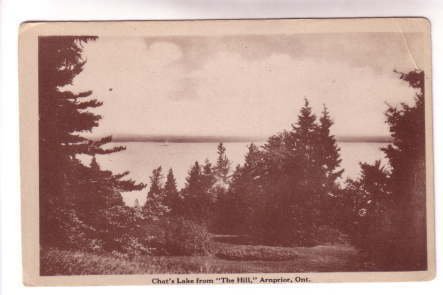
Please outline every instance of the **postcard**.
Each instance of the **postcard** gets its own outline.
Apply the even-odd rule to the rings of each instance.
[[[20,93],[22,221],[24,283],[29,286],[146,284],[166,285],[189,284],[238,284],[431,280],[435,275],[435,265],[430,24],[425,18],[354,18],[350,19],[285,19],[66,22],[26,22],[20,27]]]

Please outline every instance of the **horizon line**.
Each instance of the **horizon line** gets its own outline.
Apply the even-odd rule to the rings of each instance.
[[[182,143],[228,142],[265,142],[270,136],[267,137],[263,136],[243,136],[239,135],[227,136],[203,135],[133,135],[118,134],[116,135],[112,135],[112,142],[159,142]],[[391,142],[392,140],[391,136],[375,135],[340,135],[335,136],[336,142]],[[95,139],[100,137],[91,137],[88,139]]]

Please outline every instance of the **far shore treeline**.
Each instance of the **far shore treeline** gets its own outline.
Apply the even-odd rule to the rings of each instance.
[[[124,146],[104,148],[106,143],[129,141],[130,137],[88,139],[81,134],[98,126],[101,117],[93,113],[93,109],[103,104],[89,91],[77,93],[61,90],[63,86],[72,84],[74,77],[81,72],[86,62],[82,57],[82,44],[96,40],[95,36],[39,37],[40,225],[40,243],[42,253],[55,249],[117,255],[131,259],[142,256],[182,256],[211,255],[211,235],[225,235],[241,237],[251,244],[287,247],[309,247],[340,242],[351,244],[360,250],[362,270],[423,270],[427,268],[426,256],[426,228],[424,106],[424,72],[419,70],[396,74],[417,91],[414,105],[389,106],[386,112],[386,122],[390,129],[391,138],[378,140],[391,142],[383,151],[388,163],[385,168],[379,160],[374,163],[361,163],[361,175],[356,179],[348,179],[344,184],[338,181],[343,173],[337,139],[330,131],[334,123],[326,105],[320,114],[314,114],[307,98],[290,126],[266,139],[262,147],[250,143],[243,164],[232,168],[223,142],[229,142],[218,137],[217,160],[191,163],[184,188],[178,191],[173,169],[165,170],[163,166],[147,172],[147,185],[128,179],[129,172],[118,174],[102,169],[96,160],[96,156],[125,150]],[[149,189],[145,204],[125,205],[122,198],[122,192],[144,189],[149,184]],[[78,157],[85,154],[91,156],[90,165],[83,164]],[[178,137],[168,137],[169,142],[180,142]],[[164,141],[165,137],[156,139],[151,136],[150,141]],[[43,263],[41,273],[48,273]],[[180,137],[189,140],[197,137]]]
[[[266,137],[236,136],[194,136],[172,135],[129,135],[117,134],[112,136],[112,142],[158,142],[181,143],[206,143],[210,142],[214,143],[245,142],[264,142],[268,139]],[[382,143],[391,142],[391,138],[388,136],[336,136],[337,142],[369,142]],[[97,137],[86,137],[91,140],[97,140]]]

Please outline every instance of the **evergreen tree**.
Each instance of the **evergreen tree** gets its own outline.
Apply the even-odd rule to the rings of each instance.
[[[339,153],[340,149],[337,144],[335,137],[331,134],[330,129],[333,124],[333,122],[325,105],[323,108],[322,114],[319,120],[318,129],[318,142],[317,146],[318,159],[322,174],[321,192],[320,223],[331,226],[337,226],[337,217],[344,212],[336,211],[342,209],[337,199],[340,195],[340,189],[337,181],[343,173],[344,169],[340,169],[341,158]]]
[[[220,142],[217,147],[217,153],[218,155],[216,164],[214,168],[214,172],[216,179],[217,183],[216,185],[221,188],[226,189],[229,183],[229,178],[230,162],[226,154],[226,149],[223,144],[223,143]]]
[[[261,165],[262,154],[259,149],[255,144],[251,143],[248,147],[248,151],[245,157],[244,166],[238,165],[233,173],[229,190],[224,199],[221,199],[218,205],[218,227],[221,231],[225,232],[229,231],[244,234],[256,231],[259,219],[262,218],[264,206],[261,198],[263,189],[262,190],[261,179],[264,175],[260,165]]]
[[[245,157],[245,159],[244,168],[251,173],[258,172],[257,170],[260,165],[261,161],[262,155],[259,148],[256,144],[252,143],[251,142],[248,146],[248,151]]]
[[[165,204],[169,209],[170,207],[170,214],[174,215],[178,215],[181,214],[181,209],[182,203],[181,205],[182,200],[180,198],[179,193],[177,189],[176,179],[175,179],[172,168],[168,170],[168,172],[164,189],[165,200]]]
[[[87,139],[80,134],[85,131],[90,131],[97,126],[101,117],[91,112],[91,108],[99,107],[103,104],[95,99],[86,99],[93,93],[89,91],[77,93],[63,90],[64,86],[71,85],[74,79],[82,70],[86,62],[82,56],[83,44],[95,40],[96,36],[52,36],[39,38],[39,50],[38,54],[39,72],[39,131],[40,219],[40,241],[42,245],[49,245],[62,247],[67,245],[72,239],[66,236],[71,223],[79,223],[78,215],[88,211],[90,207],[100,207],[102,195],[95,197],[87,193],[93,189],[95,184],[107,180],[107,187],[112,188],[112,198],[117,197],[118,191],[142,189],[145,185],[121,180],[127,173],[117,175],[97,173],[95,163],[92,168],[85,166],[75,157],[79,154],[87,154],[91,155],[111,153],[125,149],[120,146],[106,149],[101,146],[111,141],[111,137],[107,137],[94,141]]]
[[[323,108],[322,115],[320,118],[320,123],[318,129],[318,137],[319,135],[318,143],[320,162],[324,171],[327,181],[326,185],[330,189],[334,189],[337,180],[343,173],[344,169],[337,170],[340,166],[341,161],[339,151],[340,153],[340,149],[337,144],[334,136],[330,132],[333,122],[329,114],[328,110],[325,105]]]
[[[290,152],[290,163],[291,163],[289,175],[290,179],[287,180],[286,188],[287,196],[282,208],[283,212],[287,212],[286,222],[293,226],[287,225],[293,239],[304,245],[310,245],[314,243],[316,230],[321,223],[322,199],[324,175],[320,158],[318,134],[319,127],[316,121],[316,117],[306,98],[304,105],[300,111],[297,123],[292,125],[292,129],[286,142],[289,143]]]
[[[349,182],[346,190],[360,197],[352,202],[358,204],[354,208],[356,214],[359,218],[359,222],[354,234],[357,238],[357,243],[369,254],[372,261],[381,270],[423,270],[427,268],[426,231],[426,198],[425,141],[424,88],[424,71],[415,70],[408,73],[400,73],[400,79],[408,82],[410,87],[417,89],[414,105],[410,106],[403,103],[398,107],[390,106],[386,113],[387,119],[393,142],[383,149],[391,167],[389,172],[380,167],[380,161],[372,165],[362,164],[362,177],[357,181]],[[360,236],[362,232],[367,234]]]
[[[202,224],[209,225],[211,216],[211,211],[213,200],[213,196],[211,192],[210,182],[208,182],[208,174],[210,169],[202,169],[201,165],[196,161],[190,170],[187,178],[185,186],[182,191],[183,199],[183,205],[186,217],[198,223]],[[211,167],[208,163],[204,167],[209,168]]]
[[[301,154],[302,159],[306,159],[307,163],[311,162],[315,154],[314,149],[316,145],[316,133],[317,129],[316,118],[315,114],[313,114],[312,109],[309,104],[308,100],[305,98],[304,106],[302,107],[296,124],[292,124],[292,131],[290,134],[290,148],[296,149],[297,153]],[[306,170],[310,167],[306,166]]]
[[[205,192],[205,193],[209,194],[209,195],[213,193],[213,188],[217,180],[212,165],[208,159],[206,159],[202,169],[202,187]],[[214,201],[216,200],[212,200],[210,201]]]
[[[393,142],[387,148],[383,149],[392,168],[392,172],[389,178],[389,188],[392,193],[392,198],[396,205],[396,209],[393,218],[395,237],[396,241],[393,245],[391,258],[395,264],[403,268],[414,270],[424,270],[427,266],[426,206],[426,146],[425,123],[425,76],[423,71],[415,70],[407,73],[399,73],[401,79],[407,82],[409,86],[417,90],[415,102],[412,106],[403,103],[398,107],[389,107],[386,114]]]
[[[389,244],[391,238],[386,234],[389,229],[388,219],[390,214],[389,210],[391,203],[391,194],[388,187],[388,170],[382,165],[380,160],[376,160],[373,165],[366,163],[360,163],[361,170],[360,177],[356,180],[348,180],[346,189],[344,191],[345,195],[352,203],[352,207],[348,207],[347,210],[352,210],[354,215],[350,215],[343,211],[340,213],[348,218],[341,221],[342,225],[349,231],[353,240],[356,245],[365,250],[368,255],[373,258],[377,256],[383,257],[383,250],[385,245]]]
[[[147,219],[153,221],[157,221],[163,216],[167,214],[170,210],[165,203],[165,196],[163,186],[163,179],[162,170],[161,166],[160,166],[152,171],[152,176],[150,176],[150,182],[151,184],[143,210],[145,215]]]
[[[338,169],[340,162],[339,150],[334,137],[330,133],[330,129],[333,123],[325,107],[318,122],[306,98],[304,105],[301,109],[296,122],[290,131],[284,131],[269,138],[262,151],[258,152],[256,147],[251,146],[247,157],[256,160],[246,164],[236,174],[233,181],[232,191],[240,191],[248,187],[245,192],[237,193],[248,197],[249,193],[258,197],[254,202],[258,205],[251,210],[255,233],[265,236],[266,240],[282,244],[312,245],[316,243],[316,232],[321,225],[329,224],[329,217],[333,200],[329,196],[334,196],[338,190],[338,185],[336,181],[343,171]],[[248,165],[253,169],[245,169]],[[245,186],[246,183],[254,184]]]
[[[200,165],[197,160],[189,171],[186,180],[185,186],[182,190],[181,193],[183,197],[183,207],[185,215],[190,219],[197,221],[201,221],[202,217],[201,218],[202,213],[200,209],[199,200],[202,194],[201,187],[202,171]]]

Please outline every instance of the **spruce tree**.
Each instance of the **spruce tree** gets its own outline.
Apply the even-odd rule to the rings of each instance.
[[[214,171],[217,182],[217,186],[223,188],[223,189],[227,188],[227,187],[229,183],[229,178],[230,162],[226,154],[226,149],[223,144],[224,143],[220,142],[217,147],[217,153],[218,155],[216,164],[214,168]]]
[[[389,237],[390,225],[388,220],[390,217],[391,195],[388,185],[389,172],[387,168],[381,164],[381,160],[376,160],[374,164],[360,163],[361,171],[359,178],[355,180],[348,179],[344,194],[351,206],[342,207],[348,211],[338,213],[347,217],[347,218],[340,221],[343,228],[348,231],[354,243],[368,255],[372,259],[377,257],[386,260],[385,246],[391,242],[391,237]],[[353,215],[349,215],[349,210],[353,210]],[[336,217],[340,218],[340,214]]]
[[[252,173],[258,171],[256,170],[259,166],[261,161],[262,155],[259,148],[256,144],[252,143],[251,142],[248,146],[248,151],[245,157],[245,159],[244,168],[248,171]]]
[[[392,193],[392,198],[396,205],[395,213],[393,217],[394,227],[394,233],[402,233],[395,236],[395,242],[392,248],[394,263],[399,266],[412,270],[423,270],[427,268],[426,203],[426,147],[425,124],[425,76],[422,70],[414,70],[407,73],[399,73],[400,79],[406,82],[417,91],[414,104],[410,105],[403,103],[398,107],[392,106],[387,109],[386,116],[393,142],[387,147],[383,149],[392,168],[392,172],[389,178],[389,188]]]
[[[213,196],[211,190],[211,184],[209,176],[212,176],[211,166],[208,161],[203,167],[196,161],[190,170],[187,178],[185,186],[182,191],[183,199],[183,205],[186,217],[200,224],[209,225],[211,216],[211,211],[213,200]]]
[[[39,72],[39,135],[40,223],[40,241],[42,245],[63,246],[70,242],[71,238],[66,236],[69,223],[78,222],[78,214],[84,214],[90,208],[102,203],[103,194],[97,197],[93,196],[87,193],[94,189],[95,184],[107,180],[107,194],[111,189],[112,199],[121,191],[142,189],[145,185],[122,179],[128,172],[114,176],[111,172],[103,173],[97,173],[95,163],[92,168],[82,165],[76,156],[80,154],[96,155],[121,151],[125,147],[118,146],[110,148],[101,147],[112,140],[110,136],[97,140],[90,140],[81,135],[84,131],[90,131],[97,126],[101,117],[89,111],[103,104],[96,99],[87,99],[92,95],[92,91],[87,91],[76,93],[62,89],[66,86],[71,85],[75,77],[82,71],[86,61],[82,55],[83,45],[98,38],[94,36],[47,36],[39,38],[38,64]]]
[[[248,147],[248,151],[245,157],[244,165],[238,165],[233,173],[229,190],[222,206],[219,223],[225,226],[225,230],[229,229],[234,232],[244,234],[254,232],[257,227],[259,220],[263,217],[262,214],[264,208],[263,199],[263,191],[262,178],[265,176],[262,169],[262,154],[260,150],[255,144],[251,143]]]
[[[306,98],[304,105],[300,111],[297,123],[292,125],[292,130],[289,135],[289,140],[291,152],[290,157],[292,165],[290,172],[291,181],[288,185],[287,191],[290,193],[287,203],[283,208],[288,207],[288,222],[292,223],[293,229],[290,228],[294,238],[304,245],[309,245],[313,244],[317,228],[321,222],[321,198],[323,190],[323,173],[318,151],[318,125],[316,122],[316,117]]]
[[[176,180],[174,176],[172,168],[170,168],[167,175],[165,184],[164,188],[165,204],[169,209],[170,207],[170,214],[173,215],[179,215],[181,212],[181,201],[177,187]]]
[[[163,179],[162,170],[161,166],[160,166],[152,171],[152,176],[150,176],[150,187],[143,210],[145,215],[148,220],[154,221],[158,221],[162,217],[167,214],[170,210],[165,203],[165,196],[163,186]]]
[[[340,212],[341,208],[337,199],[340,194],[340,188],[337,181],[343,173],[345,169],[340,169],[341,158],[340,157],[340,149],[337,144],[335,137],[331,134],[330,129],[332,127],[333,123],[328,110],[324,104],[322,113],[319,121],[317,133],[318,138],[317,139],[318,142],[316,146],[317,152],[317,161],[319,161],[319,166],[321,170],[321,175],[322,179],[321,183],[320,200],[320,223],[324,225],[337,226],[337,217],[344,212]]]
[[[202,178],[202,171],[200,165],[197,160],[189,171],[186,180],[185,186],[182,190],[181,193],[183,197],[183,205],[184,213],[186,217],[192,220],[201,221],[202,218],[199,203],[200,196],[202,195],[202,186],[201,182]]]
[[[337,144],[335,137],[330,133],[330,129],[334,123],[330,117],[328,109],[324,105],[321,118],[319,119],[320,123],[318,129],[318,144],[317,146],[319,150],[320,163],[327,179],[327,183],[326,184],[329,190],[335,189],[336,180],[344,173],[344,169],[339,169],[341,161],[340,154],[339,155],[340,149]]]
[[[300,155],[303,160],[306,160],[306,164],[310,164],[314,155],[315,155],[314,151],[316,142],[316,134],[317,128],[316,121],[316,117],[311,108],[307,99],[305,97],[304,104],[301,110],[296,124],[292,124],[292,131],[290,134],[292,140],[290,141],[291,145],[290,147],[296,150]],[[306,166],[306,170],[310,167]]]
[[[383,149],[390,166],[389,172],[381,168],[379,161],[373,165],[362,164],[362,177],[357,181],[349,182],[347,189],[353,196],[358,195],[357,206],[354,206],[359,224],[354,233],[358,238],[357,243],[370,254],[371,261],[381,270],[425,270],[427,265],[426,190],[425,136],[424,85],[424,71],[416,70],[406,73],[399,73],[401,79],[407,82],[409,86],[417,90],[414,104],[410,105],[403,103],[398,106],[390,106],[386,112],[386,119],[393,142]],[[364,235],[359,237],[360,232],[368,232]],[[362,223],[366,219],[368,223]]]

